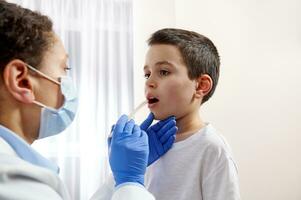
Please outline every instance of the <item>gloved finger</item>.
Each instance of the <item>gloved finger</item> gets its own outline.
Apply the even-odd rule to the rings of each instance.
[[[143,129],[145,132],[152,123],[154,119],[154,114],[152,113],[150,113],[145,121],[141,123],[140,127],[142,131]]]
[[[163,148],[163,144],[161,143],[157,137],[155,132],[150,132],[152,133],[148,134],[149,138],[149,142],[150,144],[152,140],[153,144],[153,146],[155,149],[158,155],[162,155],[164,152]]]
[[[164,152],[166,153],[172,146],[175,140],[175,135],[171,136],[173,137],[169,137],[168,141],[163,145]]]
[[[122,115],[118,120],[113,131],[112,137],[113,139],[117,137],[120,137],[124,130],[124,128],[128,120],[128,116],[124,115]]]
[[[115,123],[114,125],[112,125],[110,133],[107,139],[108,146],[110,147],[111,143],[112,135],[115,127]]]
[[[175,135],[177,131],[177,127],[175,126],[173,127],[166,132],[160,139],[160,141],[162,144],[166,143],[169,139],[169,138],[174,136]]]
[[[116,124],[112,125],[110,133],[111,132],[113,132],[116,125],[114,125]]]
[[[131,120],[127,122],[124,128],[123,132],[123,136],[128,135],[132,135],[133,129],[135,124],[134,120],[131,119]]]
[[[175,120],[175,117],[173,116],[171,116],[166,119],[160,121],[154,125],[152,126],[153,130],[157,132],[159,130],[167,123],[171,120]]]
[[[112,147],[111,146],[112,137],[111,137],[107,138],[107,140],[108,148]]]
[[[142,132],[140,127],[139,126],[135,124],[133,129],[132,136],[135,137],[140,137],[141,136],[141,132]]]
[[[158,137],[160,138],[164,136],[167,131],[173,127],[177,126],[176,125],[176,121],[175,120],[171,120],[169,121],[158,131],[157,132]]]
[[[142,140],[143,141],[147,144],[144,144],[148,146],[147,150],[148,149],[149,152],[149,142],[147,133],[145,131],[141,130],[141,134],[140,137]]]
[[[108,137],[110,138],[107,138],[108,152],[110,154],[111,145],[112,137]]]

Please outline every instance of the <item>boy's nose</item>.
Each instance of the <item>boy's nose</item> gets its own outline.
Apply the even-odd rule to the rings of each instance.
[[[146,86],[152,88],[156,88],[157,86],[156,82],[153,80],[152,80],[149,78],[146,82]]]

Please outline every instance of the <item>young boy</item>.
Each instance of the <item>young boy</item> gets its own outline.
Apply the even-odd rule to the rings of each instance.
[[[237,170],[234,160],[228,145],[217,132],[212,125],[204,122],[201,117],[199,112],[201,105],[207,101],[214,93],[219,77],[219,73],[220,61],[217,49],[209,39],[195,32],[178,29],[163,29],[154,33],[148,41],[149,49],[146,58],[144,70],[146,80],[145,87],[145,95],[148,101],[148,107],[155,116],[156,119],[164,119],[172,115],[176,117],[178,132],[176,136],[176,141],[171,149],[162,157],[148,168],[146,176],[146,186],[151,193],[155,196],[157,200],[236,200],[240,199]]]

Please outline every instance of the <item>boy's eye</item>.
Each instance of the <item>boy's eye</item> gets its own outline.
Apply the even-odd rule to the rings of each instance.
[[[160,75],[165,76],[169,75],[170,72],[165,70],[160,70]]]
[[[147,73],[143,75],[145,76],[144,77],[147,79],[148,79],[150,75],[151,74]]]

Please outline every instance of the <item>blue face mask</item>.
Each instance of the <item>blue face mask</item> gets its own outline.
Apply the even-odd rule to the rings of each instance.
[[[60,77],[60,82],[59,82],[52,78],[39,71],[31,66],[28,65],[29,69],[30,69],[41,75],[47,79],[59,85],[60,85],[61,91],[64,97],[64,102],[62,106],[58,109],[52,108],[45,105],[39,102],[34,101],[34,103],[42,107],[41,114],[40,122],[39,135],[38,139],[40,139],[58,134],[65,130],[72,122],[74,120],[78,105],[78,101],[76,91],[71,78],[66,76]]]

